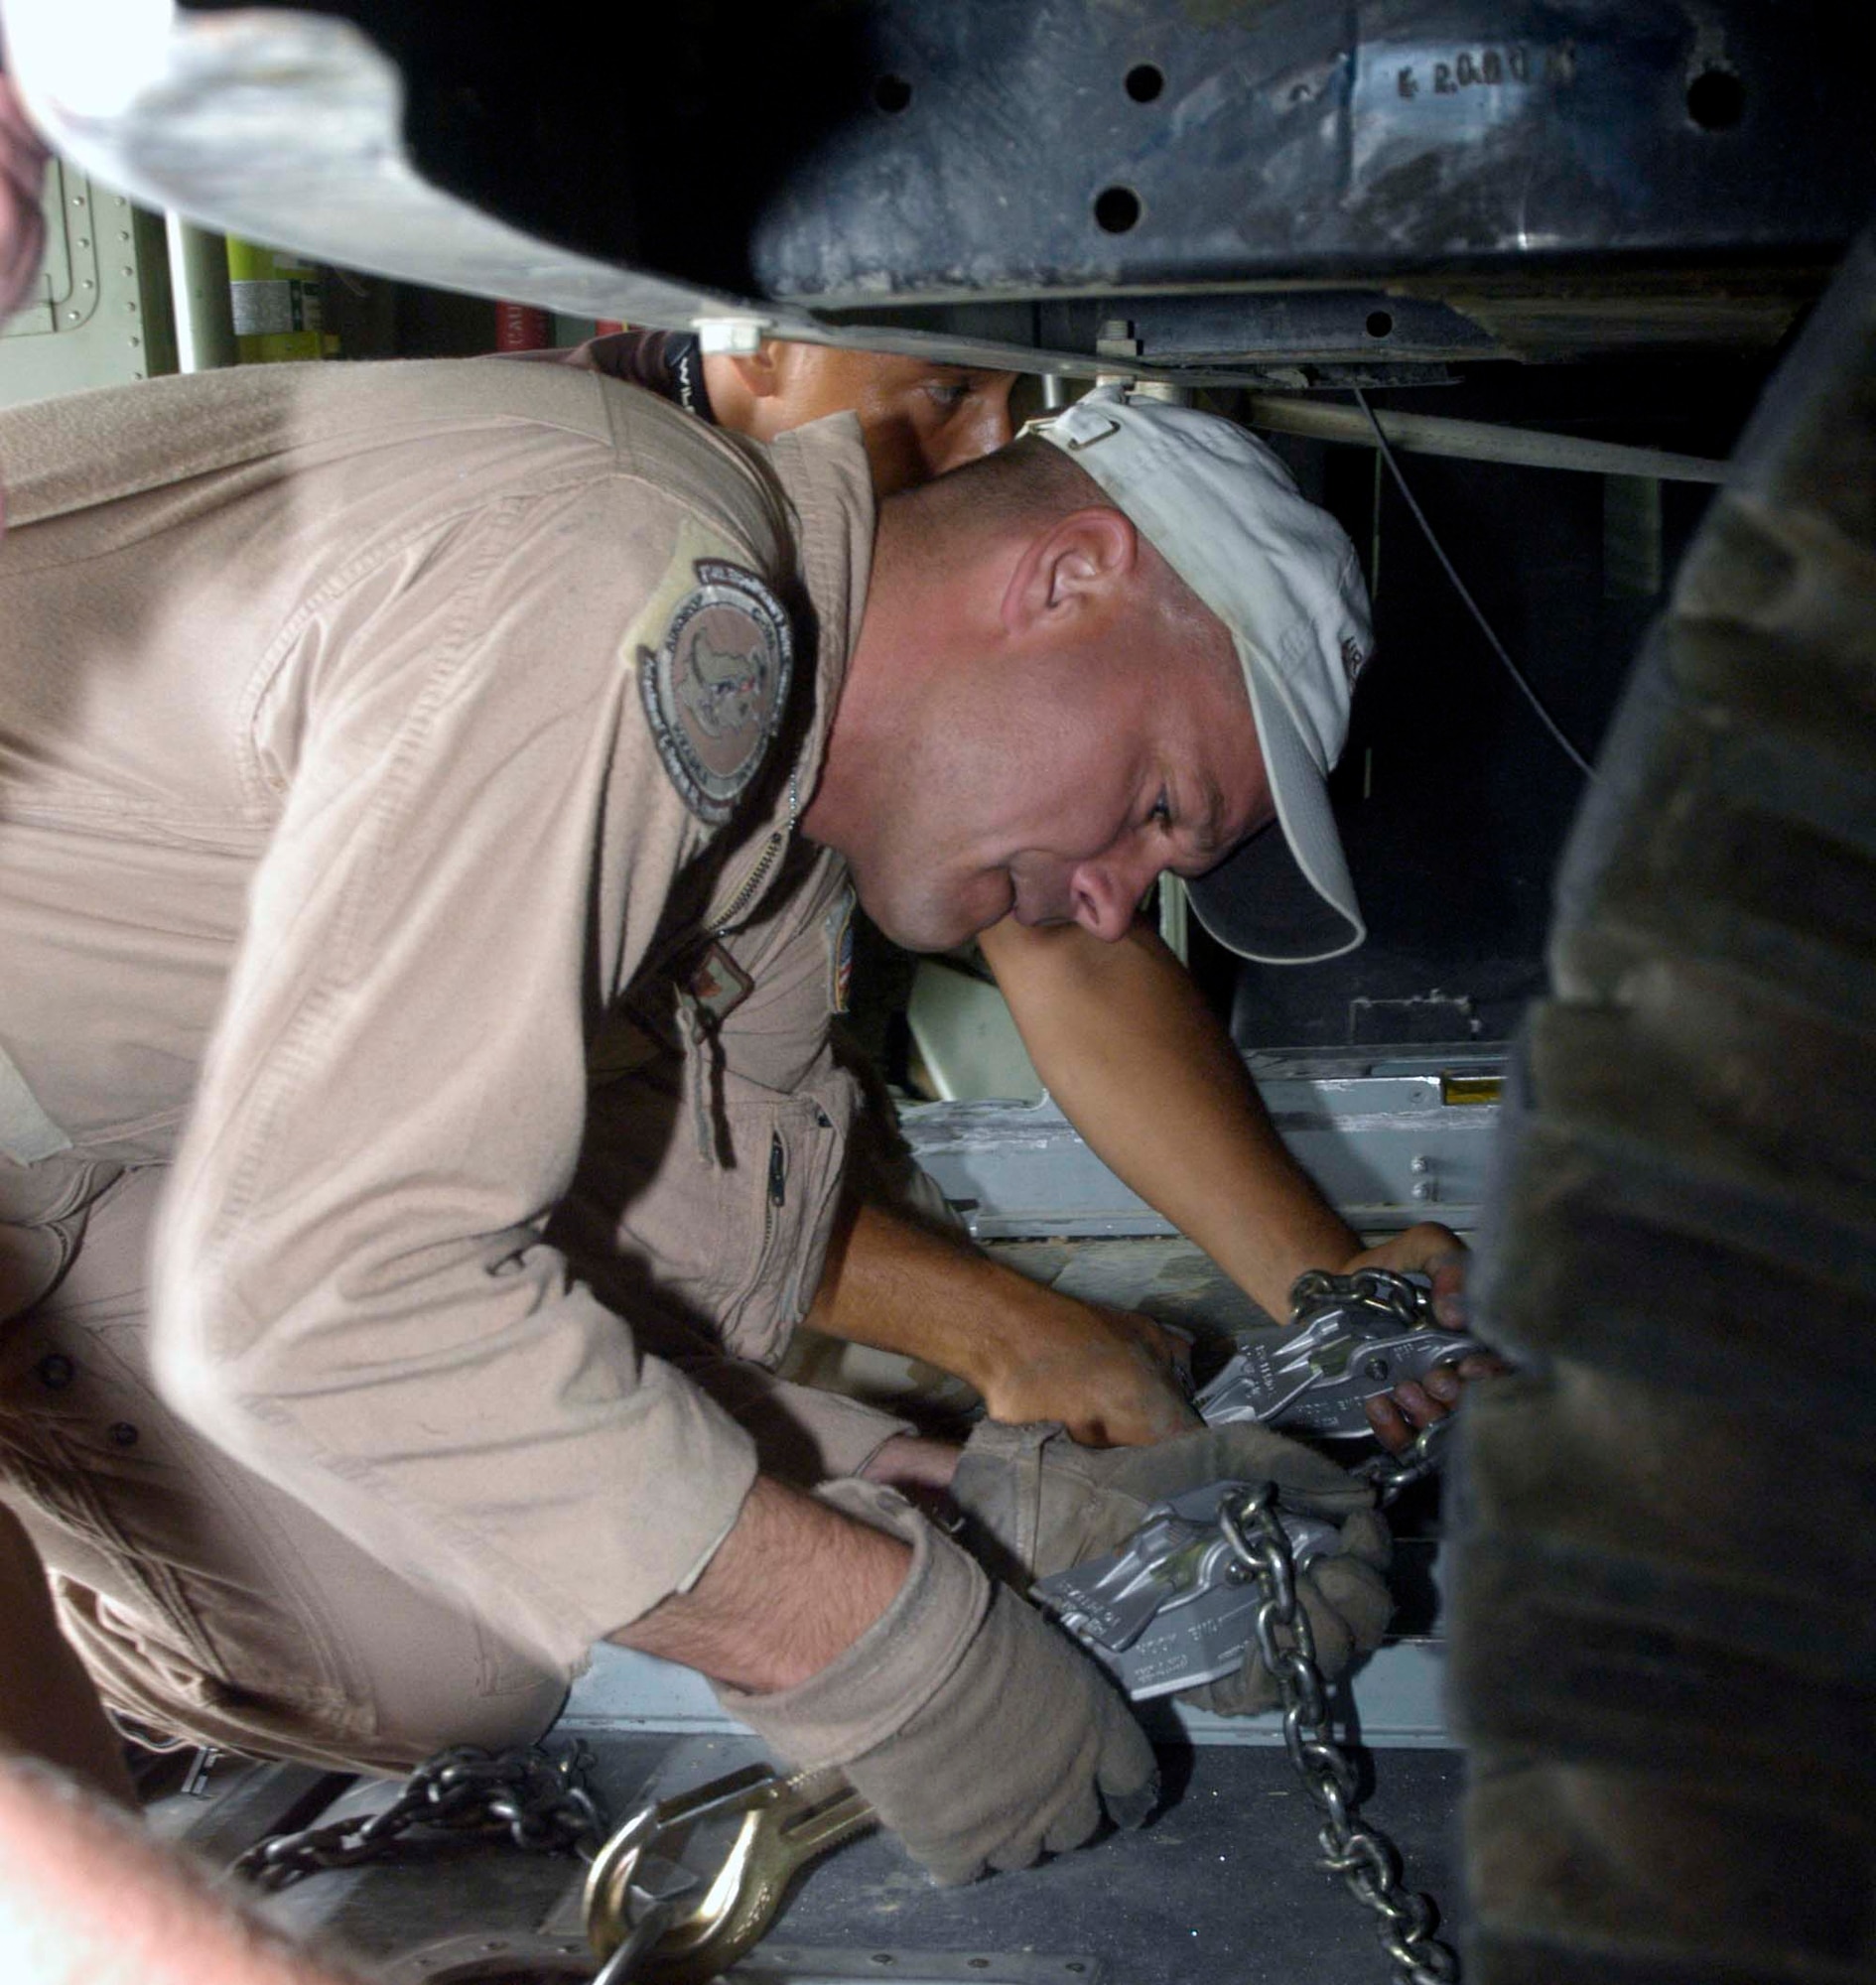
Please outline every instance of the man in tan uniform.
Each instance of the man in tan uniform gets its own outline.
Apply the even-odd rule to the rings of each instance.
[[[1153,928],[1118,902],[1094,920],[1029,925],[1009,916],[981,934],[981,946],[1052,1096],[1104,1160],[1273,1315],[1282,1316],[1295,1275],[1309,1266],[1429,1268],[1442,1321],[1463,1328],[1464,1250],[1449,1230],[1428,1222],[1367,1252],[1280,1142],[1230,1039]],[[814,1330],[886,1347],[966,1377],[998,1419],[1061,1418],[1077,1438],[1105,1443],[1154,1441],[1195,1423],[1172,1368],[1183,1347],[1145,1316],[1080,1302],[955,1249],[894,1206],[858,1165],[808,1320]],[[695,335],[639,329],[598,336],[570,351],[518,355],[572,363],[643,386],[703,420],[764,442],[840,410],[859,414],[876,496],[885,496],[950,470],[1008,443],[1011,375],[887,354],[766,339],[754,355],[703,354]],[[1376,1434],[1396,1451],[1456,1403],[1463,1381],[1491,1368],[1478,1357],[1368,1402]],[[817,1380],[841,1368],[809,1332],[798,1347]],[[1329,948],[1343,948],[1360,933],[1345,927],[1328,933]]]
[[[873,513],[856,431],[832,422],[751,453],[613,383],[546,368],[396,367],[214,376],[27,409],[0,419],[15,532],[0,549],[0,1458],[94,1678],[119,1710],[248,1749],[388,1765],[452,1740],[537,1731],[593,1641],[607,1635],[704,1668],[786,1756],[842,1763],[929,1866],[960,1875],[1084,1838],[1100,1806],[1138,1813],[1151,1763],[1126,1714],[1060,1638],[863,1474],[904,1480],[933,1466],[890,1420],[765,1376],[816,1288],[855,1096],[825,1042],[844,857],[888,932],[945,945],[1010,913],[1045,920],[1136,897],[1161,867],[1205,868],[1271,813],[1239,645],[1067,456],[1038,443]],[[1042,1437],[982,1444],[974,1499],[1029,1573],[1101,1544],[1084,1515],[1115,1487]],[[1349,1519],[1350,1552],[1314,1581],[1356,1645],[1381,1631],[1375,1538]],[[1260,1435],[1259,1470],[1341,1516],[1360,1503],[1339,1473]],[[1120,1492],[1136,1515],[1164,1473]]]

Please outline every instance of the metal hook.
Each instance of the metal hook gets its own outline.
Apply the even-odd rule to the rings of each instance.
[[[607,1960],[627,1942],[638,1940],[637,1963],[626,1975],[663,1985],[705,1985],[743,1955],[767,1929],[794,1875],[806,1864],[877,1824],[876,1813],[837,1771],[830,1769],[783,1779],[759,1765],[637,1812],[605,1843],[593,1863],[586,1886],[585,1911],[588,1939],[597,1956]],[[683,1913],[667,1903],[672,1914],[654,1938],[632,1915],[633,1879],[643,1859],[674,1833],[707,1821],[741,1816],[729,1854],[697,1904]]]

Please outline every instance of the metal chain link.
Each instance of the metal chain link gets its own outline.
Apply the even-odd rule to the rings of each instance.
[[[1432,1934],[1438,1917],[1429,1897],[1403,1889],[1400,1851],[1382,1829],[1357,1814],[1355,1765],[1327,1728],[1327,1699],[1307,1611],[1297,1603],[1295,1567],[1290,1545],[1273,1509],[1274,1491],[1268,1485],[1220,1511],[1220,1523],[1234,1554],[1259,1587],[1262,1599],[1253,1624],[1261,1655],[1277,1684],[1282,1703],[1284,1745],[1306,1789],[1324,1816],[1318,1837],[1324,1869],[1342,1875],[1352,1894],[1376,1914],[1378,1937],[1391,1963],[1394,1985],[1450,1985],[1460,1977],[1456,1953]],[[1344,1275],[1308,1269],[1291,1289],[1292,1320],[1328,1302],[1370,1308],[1407,1329],[1422,1328],[1432,1317],[1429,1291],[1388,1269],[1371,1268]],[[1408,1488],[1437,1470],[1454,1420],[1449,1416],[1428,1424],[1400,1456],[1378,1455],[1352,1472],[1375,1488],[1380,1507],[1389,1507]]]
[[[476,1746],[453,1746],[417,1766],[392,1803],[378,1812],[273,1836],[244,1851],[231,1868],[271,1893],[317,1871],[347,1868],[385,1856],[394,1842],[413,1827],[428,1826],[459,1834],[505,1833],[514,1846],[530,1852],[550,1853],[597,1847],[609,1830],[605,1813],[589,1781],[592,1754],[583,1742],[557,1754],[533,1746],[492,1754]]]
[[[1344,1274],[1322,1269],[1306,1269],[1298,1275],[1290,1289],[1290,1314],[1292,1327],[1300,1327],[1309,1311],[1331,1305],[1371,1309],[1407,1329],[1422,1328],[1434,1320],[1429,1291],[1398,1271],[1368,1267]]]
[[[1403,1890],[1400,1852],[1382,1829],[1358,1817],[1356,1767],[1329,1731],[1327,1698],[1307,1612],[1298,1605],[1291,1547],[1273,1507],[1273,1489],[1267,1485],[1219,1511],[1220,1523],[1235,1555],[1263,1595],[1253,1624],[1260,1652],[1282,1696],[1284,1748],[1325,1820],[1318,1834],[1325,1869],[1342,1875],[1352,1894],[1377,1914],[1380,1941],[1394,1966],[1393,1985],[1453,1985],[1460,1975],[1456,1954],[1431,1934],[1437,1918],[1429,1898]],[[536,1746],[493,1754],[474,1746],[451,1747],[419,1765],[391,1804],[375,1813],[274,1836],[243,1852],[231,1868],[266,1891],[277,1891],[313,1872],[353,1867],[384,1856],[409,1829],[424,1825],[462,1834],[506,1831],[514,1846],[539,1853],[597,1847],[610,1829],[588,1780],[591,1752],[578,1743],[557,1757]],[[1411,1328],[1425,1321],[1426,1292],[1390,1271],[1371,1268],[1345,1277],[1314,1269],[1299,1276],[1291,1292],[1293,1312],[1331,1300],[1359,1301]],[[1377,1457],[1354,1472],[1374,1485],[1383,1508],[1437,1467],[1449,1418],[1427,1426],[1400,1458]],[[661,1909],[602,1968],[604,1985],[627,1979],[664,1925]]]
[[[633,1924],[624,1938],[605,1960],[589,1985],[632,1985],[644,1959],[659,1944],[675,1914],[675,1903],[665,1898],[649,1904]]]
[[[1460,1977],[1456,1953],[1432,1934],[1438,1918],[1429,1898],[1403,1889],[1400,1851],[1383,1830],[1358,1816],[1355,1763],[1329,1731],[1327,1695],[1307,1611],[1298,1604],[1293,1554],[1273,1507],[1274,1489],[1269,1483],[1220,1508],[1220,1523],[1234,1553],[1262,1594],[1253,1624],[1261,1657],[1277,1683],[1282,1705],[1284,1746],[1306,1789],[1324,1817],[1318,1836],[1323,1868],[1341,1875],[1352,1894],[1378,1916],[1377,1934],[1391,1963],[1394,1985],[1451,1985]]]
[[[1419,1330],[1436,1321],[1429,1289],[1398,1271],[1368,1267],[1346,1274],[1311,1268],[1298,1275],[1290,1291],[1292,1328],[1302,1328],[1310,1312],[1329,1305],[1363,1308],[1378,1313],[1405,1330]],[[1381,1508],[1391,1506],[1407,1487],[1435,1472],[1442,1462],[1441,1444],[1454,1423],[1450,1416],[1428,1424],[1400,1456],[1380,1455],[1356,1467],[1352,1473],[1375,1487]]]
[[[1378,1455],[1356,1466],[1351,1472],[1357,1479],[1374,1485],[1380,1507],[1388,1508],[1409,1487],[1437,1471],[1443,1460],[1443,1446],[1457,1422],[1450,1414],[1423,1427],[1410,1444],[1398,1456]]]

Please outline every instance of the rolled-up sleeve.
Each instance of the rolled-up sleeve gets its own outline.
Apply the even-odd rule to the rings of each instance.
[[[687,1582],[733,1524],[756,1469],[749,1437],[584,1287],[540,1234],[575,1171],[586,1109],[586,1039],[656,938],[676,881],[704,845],[649,745],[633,672],[679,555],[697,551],[696,529],[623,476],[488,505],[351,572],[283,632],[263,667],[254,725],[256,777],[284,788],[284,813],[254,878],[248,923],[158,1233],[153,1348],[165,1391],[209,1437],[398,1569],[455,1593],[552,1659],[569,1660]]]

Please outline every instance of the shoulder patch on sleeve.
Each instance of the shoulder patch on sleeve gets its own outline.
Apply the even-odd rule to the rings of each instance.
[[[758,773],[785,715],[793,665],[792,628],[780,600],[761,576],[723,558],[697,557],[691,563],[691,584],[675,598],[655,640],[639,647],[637,658],[641,701],[661,761],[689,810],[708,825],[722,825]]]

